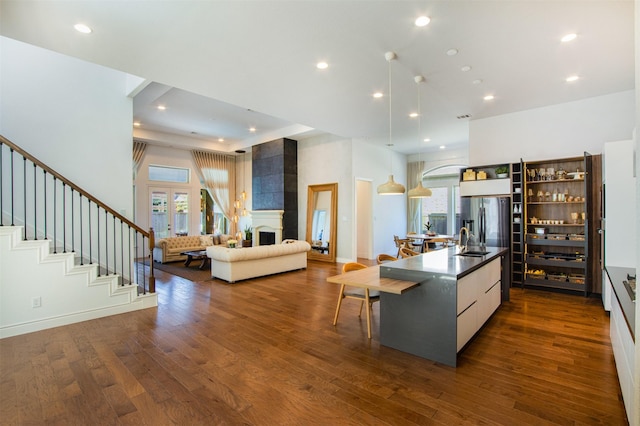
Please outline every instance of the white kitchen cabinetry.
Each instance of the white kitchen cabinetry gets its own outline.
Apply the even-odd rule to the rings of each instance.
[[[501,259],[497,258],[473,272],[459,279],[457,283],[457,351],[461,350],[464,346],[483,325],[498,307],[501,301]]]
[[[620,385],[627,414],[631,420],[635,409],[639,409],[640,407],[635,407],[634,395],[635,345],[630,331],[626,323],[622,309],[616,296],[611,297],[611,305],[610,336]]]
[[[637,220],[635,195],[636,179],[634,175],[634,152],[633,141],[629,141],[609,142],[604,144],[603,154],[604,172],[604,217],[603,224],[605,239],[605,266],[636,267],[636,224]]]

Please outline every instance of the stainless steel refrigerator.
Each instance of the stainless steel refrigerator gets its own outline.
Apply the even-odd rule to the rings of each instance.
[[[461,197],[461,225],[467,227],[473,236],[473,241],[469,244],[482,244],[493,247],[504,247],[509,249],[505,255],[501,276],[501,301],[510,301],[511,274],[510,251],[511,236],[510,231],[511,206],[510,197]]]
[[[467,227],[473,236],[475,241],[471,241],[470,244],[474,243],[482,245],[498,247],[510,247],[510,197],[461,197],[461,225]]]

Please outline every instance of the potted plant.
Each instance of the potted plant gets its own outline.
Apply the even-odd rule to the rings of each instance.
[[[495,170],[497,178],[504,178],[508,177],[508,173],[509,169],[507,165],[503,165],[502,166],[498,166]]]
[[[244,246],[246,241],[246,246],[251,246],[252,240],[252,234],[253,234],[251,226],[247,225],[244,230],[245,236],[243,243]]]

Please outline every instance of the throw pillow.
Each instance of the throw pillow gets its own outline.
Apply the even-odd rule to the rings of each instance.
[[[200,238],[201,245],[206,247],[211,246],[214,244],[213,241],[213,237],[210,235],[201,235]]]

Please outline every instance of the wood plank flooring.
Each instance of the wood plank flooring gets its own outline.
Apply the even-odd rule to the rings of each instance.
[[[50,424],[55,425],[377,425],[526,425],[627,425],[609,338],[609,319],[599,299],[530,290],[511,289],[511,301],[504,304],[459,356],[459,368],[452,368],[379,345],[379,306],[374,304],[371,341],[367,338],[366,317],[358,318],[358,302],[345,300],[337,327],[331,326],[339,286],[325,282],[327,276],[337,274],[341,266],[310,261],[308,269],[234,284],[211,280],[195,283],[158,271],[159,307],[0,340],[0,425]]]

